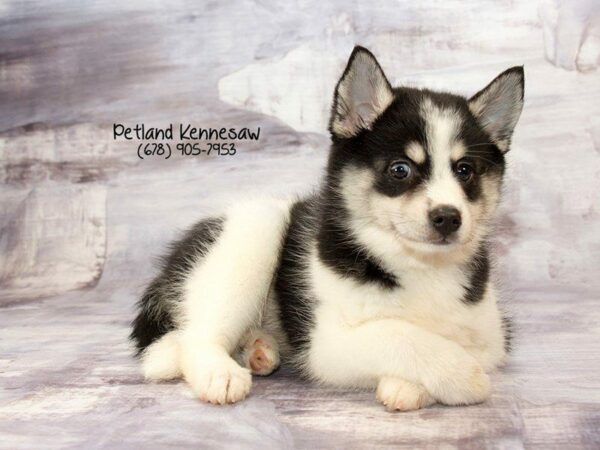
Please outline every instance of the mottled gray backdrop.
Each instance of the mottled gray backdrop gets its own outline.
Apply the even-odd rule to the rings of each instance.
[[[397,448],[599,448],[600,417],[600,232],[599,221],[600,99],[598,3],[591,0],[538,1],[279,1],[272,0],[147,2],[147,1],[0,1],[0,448],[93,448],[230,447],[273,448],[393,446]],[[251,398],[237,406],[213,407],[196,401],[183,383],[143,384],[126,338],[135,300],[154,271],[153,261],[168,240],[200,217],[216,212],[234,197],[262,192],[281,194],[308,191],[317,184],[327,153],[326,121],[332,89],[355,42],[371,48],[394,84],[425,86],[471,95],[507,67],[525,64],[526,105],[514,137],[496,243],[506,305],[516,321],[516,347],[510,363],[494,376],[494,395],[486,404],[465,408],[435,407],[413,413],[387,414],[371,394],[310,386],[283,371],[271,378],[255,380]],[[136,141],[112,140],[112,123],[164,126],[184,122],[200,127],[261,127],[259,142],[239,142],[237,155],[138,159]]]

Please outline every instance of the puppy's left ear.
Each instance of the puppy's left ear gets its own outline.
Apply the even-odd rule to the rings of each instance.
[[[524,89],[524,73],[522,65],[508,69],[499,75],[487,86],[472,97],[468,102],[469,107],[472,113],[500,150],[504,153],[509,150],[511,137],[523,107]]]
[[[363,129],[370,129],[375,120],[384,112],[394,99],[392,88],[379,64],[371,52],[365,48],[356,45],[351,55],[345,70],[336,87],[329,126],[329,129],[333,136],[340,138],[349,138],[356,135]]]

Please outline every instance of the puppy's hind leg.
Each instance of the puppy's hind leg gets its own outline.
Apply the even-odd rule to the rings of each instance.
[[[199,398],[212,403],[231,403],[241,400],[248,394],[251,383],[251,375],[249,370],[240,366],[231,356],[248,330],[259,325],[275,271],[288,222],[289,204],[269,199],[252,201],[232,208],[227,213],[222,233],[207,255],[190,273],[184,286],[184,300],[182,305],[181,366],[184,377]]]
[[[174,379],[181,377],[180,360],[180,345],[177,332],[173,331],[166,334],[146,348],[141,355],[142,369],[145,380],[158,381]]]

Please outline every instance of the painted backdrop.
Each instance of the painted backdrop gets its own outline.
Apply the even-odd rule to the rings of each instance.
[[[600,236],[598,191],[600,187],[600,39],[597,2],[470,1],[327,2],[310,0],[286,2],[268,0],[147,2],[6,1],[0,5],[0,448],[65,447],[110,448],[240,444],[252,447],[358,446],[384,444],[413,448],[428,445],[562,448],[567,445],[591,448],[600,444],[600,368],[599,347]],[[316,187],[328,150],[326,124],[333,87],[355,43],[367,46],[376,54],[393,84],[408,84],[472,95],[506,67],[524,64],[526,77],[525,107],[510,152],[505,196],[497,228],[498,272],[504,281],[507,306],[517,322],[517,347],[509,366],[495,377],[495,395],[487,404],[464,409],[434,408],[400,416],[385,413],[368,393],[352,393],[306,385],[286,372],[256,381],[251,399],[235,407],[215,408],[196,402],[183,384],[143,385],[126,339],[136,297],[154,272],[153,261],[168,240],[200,217],[216,212],[234,198],[259,192],[284,195]],[[236,155],[138,155],[138,140],[113,139],[113,125],[163,127],[184,123],[199,127],[260,129],[260,139],[238,141]]]

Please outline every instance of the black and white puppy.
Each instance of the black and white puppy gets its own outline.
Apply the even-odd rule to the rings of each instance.
[[[171,250],[159,275],[145,291],[132,332],[147,380],[162,380],[183,376],[200,399],[219,404],[242,400],[250,391],[252,374],[269,375],[282,361],[314,381],[340,386],[376,388],[378,400],[392,410],[412,410],[438,402],[454,406],[484,401],[490,394],[489,372],[504,361],[510,335],[497,305],[496,290],[490,279],[488,248],[489,229],[499,200],[507,150],[523,105],[524,77],[522,66],[506,70],[472,98],[411,88],[392,88],[374,56],[364,48],[356,47],[336,88],[330,122],[332,143],[326,177],[317,195],[294,201],[265,199],[249,201],[230,208],[223,216],[198,222]]]

